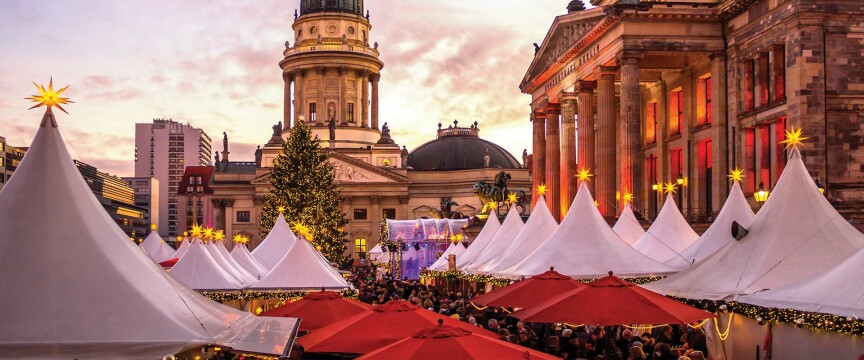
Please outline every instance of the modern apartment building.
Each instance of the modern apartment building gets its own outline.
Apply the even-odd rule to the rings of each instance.
[[[149,210],[144,220],[149,224],[158,224],[160,203],[159,192],[159,182],[157,179],[148,177],[125,177],[121,179],[126,182],[134,191],[134,201],[135,205]]]
[[[149,224],[147,220],[147,209],[136,205],[134,199],[134,191],[125,181],[116,176],[99,171],[94,166],[75,160],[75,164],[86,182],[96,197],[108,213],[126,234],[137,241],[144,238],[149,233]]]

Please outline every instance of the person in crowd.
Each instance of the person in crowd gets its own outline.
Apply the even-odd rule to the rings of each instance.
[[[626,354],[629,353],[629,350],[635,340],[632,330],[628,329],[624,329],[616,340],[615,345],[620,349],[622,354]]]
[[[627,359],[628,360],[645,360],[647,359],[646,355],[640,346],[633,346],[629,348],[629,355]]]
[[[672,354],[670,345],[662,342],[657,342],[654,348],[654,352],[651,360],[676,360],[679,358],[673,354]]]
[[[669,325],[664,325],[661,330],[656,340],[657,343],[664,343],[673,346],[677,345],[677,341],[675,339],[673,332],[673,328]]]
[[[580,352],[580,345],[578,336],[574,334],[570,334],[565,338],[562,331],[561,346],[560,353],[563,359],[568,360],[573,360],[577,359]],[[566,331],[571,329],[565,329]]]
[[[691,360],[706,360],[706,358],[703,352],[696,350],[698,351],[693,351],[688,354],[688,356],[690,359]]]

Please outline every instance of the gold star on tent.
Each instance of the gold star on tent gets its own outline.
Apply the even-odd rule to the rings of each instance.
[[[543,184],[541,184],[537,186],[537,191],[538,195],[545,195],[547,191],[547,185]]]
[[[590,173],[590,169],[584,168],[586,169],[580,169],[578,170],[576,175],[578,180],[581,181],[590,181],[590,177],[593,177],[594,175]]]
[[[213,238],[214,233],[213,228],[209,227],[205,229],[204,228],[203,236],[204,234],[204,238],[208,240]]]
[[[277,211],[280,213],[284,213],[285,209],[285,207],[283,206],[279,206],[278,208],[277,206]]]
[[[450,237],[451,242],[456,243],[461,242],[463,238],[463,235],[461,234],[455,234]]]
[[[665,191],[667,194],[670,193],[674,193],[676,192],[675,188],[675,184],[671,182],[667,182],[665,185]]]
[[[155,224],[151,224],[150,228],[152,232],[153,231],[156,231],[157,229],[157,225]]]
[[[234,243],[239,244],[246,244],[249,242],[249,238],[245,236],[242,234],[235,234],[233,238]]]
[[[802,129],[800,128],[796,129],[792,126],[791,129],[785,131],[785,135],[786,139],[780,142],[780,144],[786,144],[785,148],[787,149],[791,147],[796,149],[799,145],[803,145],[803,141],[809,138],[802,136]]]
[[[516,193],[512,192],[508,194],[507,202],[510,204],[514,204],[518,202],[518,197]],[[538,193],[539,191],[540,190],[538,186]]]
[[[295,233],[296,233],[311,241],[312,239],[310,228],[304,224],[297,222],[295,223],[294,224],[294,229]]]
[[[736,168],[731,170],[729,175],[726,176],[730,179],[730,181],[738,182],[738,183],[742,182],[745,175],[743,174],[744,170],[739,168]]]
[[[625,202],[626,203],[630,203],[634,199],[634,195],[631,193],[625,193],[623,198]]]
[[[495,209],[496,207],[497,209],[497,203],[493,201],[491,201],[484,204],[484,208],[482,209],[481,213],[485,212],[488,210],[490,211]]]
[[[214,232],[213,237],[214,235],[214,240],[218,241],[222,241],[225,239],[225,235],[223,231],[224,230],[218,230]]]
[[[193,225],[190,232],[193,238],[200,238],[203,233],[203,228],[202,226],[197,224],[193,224]]]
[[[31,96],[25,99],[38,103],[27,110],[43,106],[48,107],[49,112],[51,107],[56,107],[65,113],[69,114],[61,105],[70,103],[74,103],[68,99],[70,98],[60,97],[60,95],[69,87],[68,85],[55,92],[53,89],[53,76],[49,82],[49,88],[45,90],[44,86],[34,83],[40,94]]]

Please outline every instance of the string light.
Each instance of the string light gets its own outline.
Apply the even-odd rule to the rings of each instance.
[[[720,331],[719,326],[719,318],[715,319],[715,328],[721,341],[725,341],[728,337],[730,333],[732,321],[734,316],[734,312],[729,314],[729,318],[727,322],[726,330],[723,332]]]
[[[246,290],[242,291],[218,292],[199,292],[204,296],[211,300],[223,303],[238,300],[275,300],[283,302],[290,302],[302,298],[310,292],[320,291],[319,290],[301,291],[251,291]],[[344,290],[339,293],[344,297],[357,299],[358,294],[356,290]]]

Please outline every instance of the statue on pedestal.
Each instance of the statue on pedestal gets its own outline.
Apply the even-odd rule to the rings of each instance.
[[[260,145],[259,145],[256,150],[254,154],[255,158],[256,166],[259,167],[261,166],[262,158],[262,151]]]
[[[489,150],[488,146],[485,151],[484,158],[484,167],[488,167],[490,166],[491,158],[489,151]]]
[[[336,136],[336,124],[335,119],[331,118],[328,123],[329,137],[329,141],[334,141]]]
[[[385,122],[381,129],[381,136],[377,143],[380,144],[395,144],[395,142],[391,137],[390,133],[390,129],[387,123]]]
[[[523,149],[522,157],[523,163],[523,168],[527,168],[528,166],[528,156],[527,149]]]
[[[401,152],[401,167],[403,168],[407,168],[408,166],[408,161],[409,153],[405,145],[403,145]]]

